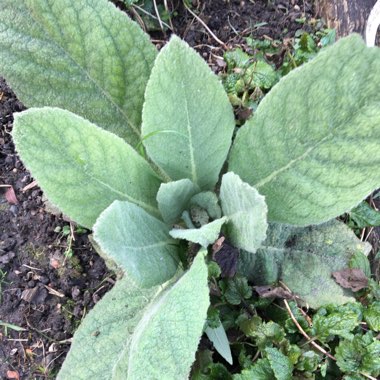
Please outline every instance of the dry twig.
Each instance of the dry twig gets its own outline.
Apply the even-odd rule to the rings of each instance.
[[[283,299],[284,303],[287,310],[292,320],[302,335],[307,339],[310,344],[314,346],[317,350],[321,352],[336,362],[336,358],[333,356],[322,347],[312,340],[299,324],[291,310],[287,300]]]
[[[296,319],[290,308],[289,304],[288,304],[287,300],[283,299],[284,303],[287,310],[292,320],[302,335],[307,339],[310,344],[314,346],[317,350],[321,352],[333,360],[336,361],[337,359],[328,352],[314,341],[313,340],[314,338],[309,337],[307,333],[305,332]],[[371,376],[364,373],[359,373],[363,376],[369,379],[373,380],[377,380],[376,378]]]
[[[184,3],[184,5],[187,10],[193,17],[197,19],[199,23],[203,26],[215,41],[222,45],[225,50],[227,50],[227,48],[226,44],[222,41],[214,34],[203,20],[198,16]]]

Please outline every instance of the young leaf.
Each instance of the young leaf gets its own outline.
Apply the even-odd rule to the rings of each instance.
[[[192,197],[190,201],[190,205],[193,205],[198,206],[207,211],[208,215],[213,219],[217,219],[221,217],[222,213],[221,214],[221,209],[218,203],[218,198],[217,196],[214,192],[208,191],[204,192],[202,192],[197,194]]]
[[[363,201],[358,206],[351,210],[350,216],[355,223],[358,228],[363,228],[371,226],[380,226],[380,212],[372,208],[367,202]]]
[[[81,117],[64,110],[46,107],[41,109],[31,109],[15,115],[13,135],[17,150],[26,166],[31,172],[51,202],[59,207],[61,211],[80,224],[88,228],[92,227],[100,213],[115,200],[127,200],[140,206],[152,214],[159,215],[155,197],[161,181],[146,161],[119,137],[98,127]]]
[[[128,202],[115,201],[99,216],[93,228],[94,232],[94,239],[99,245],[102,251],[119,266],[127,272],[128,276],[136,282],[140,287],[149,287],[163,283],[169,280],[177,271],[179,260],[177,247],[174,240],[169,236],[169,228],[166,224],[152,216],[135,204]]]
[[[380,173],[379,168],[380,152],[378,140],[380,133],[380,97],[378,89],[380,85],[380,50],[376,48],[368,49],[358,35],[352,35],[321,51],[315,59],[284,77],[270,92],[260,104],[254,116],[238,131],[229,160],[229,168],[265,196],[269,211],[268,220],[302,226],[321,223],[342,214],[353,207],[380,185]]]
[[[235,124],[232,109],[222,85],[201,57],[184,42],[174,35],[170,41],[159,53],[146,89],[142,130],[143,137],[160,130],[171,131],[173,133],[156,133],[143,141],[149,155],[156,164],[174,180],[188,178],[203,190],[212,190],[216,183],[220,171],[228,153]]]
[[[199,228],[189,229],[181,229],[177,228],[173,229],[169,232],[172,237],[176,239],[183,239],[195,243],[199,244],[205,248],[214,243],[218,239],[221,227],[226,222],[227,218],[223,217],[206,224]]]
[[[274,380],[274,374],[268,359],[258,359],[253,366],[247,369],[243,370],[240,374],[236,374],[233,376],[233,380]]]
[[[225,299],[226,297],[227,302],[233,305],[239,305],[243,301],[250,298],[252,295],[252,288],[248,284],[246,277],[236,276],[233,278],[228,280],[226,289],[224,293]]]
[[[357,251],[351,259],[349,263],[349,267],[353,269],[361,269],[367,278],[371,278],[371,270],[370,263],[367,256],[362,253],[363,252]]]
[[[67,109],[86,118],[98,125],[119,135],[135,146],[140,138],[141,114],[145,88],[157,53],[155,48],[141,28],[124,13],[119,11],[111,2],[104,0],[89,2],[82,2],[74,0],[63,0],[52,2],[45,0],[2,0],[0,11],[0,74],[5,77],[21,101],[28,107],[53,106]]]
[[[171,225],[178,222],[183,212],[187,207],[191,198],[200,191],[198,187],[192,183],[189,179],[183,179],[174,182],[164,183],[160,186],[157,196],[158,207],[161,213],[163,219],[167,224]]]
[[[340,222],[334,220],[318,226],[313,226],[305,228],[299,228],[272,223],[268,229],[267,238],[260,249],[253,255],[243,251],[240,256],[239,268],[250,280],[259,285],[266,285],[281,280],[294,292],[314,308],[331,303],[340,304],[353,300],[351,292],[341,288],[332,277],[331,273],[347,267],[352,256],[359,250],[367,254],[371,246],[360,241],[349,228]]]
[[[345,340],[341,340],[338,347],[336,349],[337,364],[341,371],[355,374],[362,372],[376,376],[380,373],[380,341],[376,340],[372,335],[372,332],[368,332],[363,336],[356,334],[352,341]]]
[[[371,330],[378,332],[380,331],[380,301],[376,301],[374,302],[364,309],[363,316],[368,325]]]
[[[215,349],[231,366],[233,362],[230,345],[224,328],[221,322],[218,327],[214,328],[207,326],[205,332],[210,341],[212,342]]]
[[[228,236],[234,245],[254,254],[266,237],[267,224],[266,219],[267,211],[267,207],[265,203],[265,198],[258,193],[255,189],[240,179],[239,176],[231,172],[223,175],[221,184],[220,195],[221,203],[224,215],[228,217]]]
[[[116,283],[115,287],[103,297],[85,319],[75,334],[72,346],[59,374],[57,380],[75,379],[86,380],[90,377],[94,379],[125,380],[146,379],[162,379],[163,373],[166,379],[187,378],[204,325],[209,305],[209,290],[207,284],[207,266],[204,260],[205,252],[201,252],[195,259],[191,267],[174,285],[163,292],[158,292],[158,288],[141,289],[126,277]]]
[[[312,335],[322,342],[327,342],[335,336],[339,336],[351,340],[353,337],[352,331],[362,322],[363,314],[361,304],[357,303],[348,303],[348,304],[328,309],[320,308],[313,318],[312,331]]]
[[[276,348],[272,347],[267,347],[265,350],[268,359],[271,367],[277,380],[292,380],[293,365],[288,357],[286,356],[280,351]]]

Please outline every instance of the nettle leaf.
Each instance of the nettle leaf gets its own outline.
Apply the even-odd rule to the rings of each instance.
[[[73,379],[86,380],[90,378],[109,380],[124,379],[128,380],[143,379],[161,379],[164,373],[166,379],[184,379],[188,377],[205,321],[209,304],[209,290],[207,284],[207,267],[204,261],[205,252],[201,252],[195,259],[190,269],[171,287],[163,291],[156,287],[142,290],[126,277],[116,283],[113,289],[103,297],[85,319],[76,332],[68,355],[57,378],[59,380]]]
[[[228,154],[235,125],[232,109],[227,96],[218,78],[210,69],[204,60],[184,42],[174,35],[170,41],[160,52],[156,60],[146,89],[143,116],[142,135],[150,137],[143,140],[148,154],[156,164],[174,180],[187,178],[204,190],[212,190],[218,179],[219,173]]]
[[[158,207],[161,213],[163,219],[166,223],[171,224],[178,222],[183,212],[189,204],[190,200],[194,195],[200,191],[199,187],[195,185],[188,179],[184,179],[173,182],[165,183],[160,186],[157,196]]]
[[[368,253],[370,249],[369,244],[361,242],[350,229],[340,222],[335,220],[318,226],[312,226],[305,228],[300,228],[276,224],[270,224],[267,238],[255,255],[245,252],[241,252],[239,267],[242,273],[257,285],[266,285],[281,280],[295,293],[308,303],[312,307],[316,308],[330,303],[335,304],[342,304],[354,300],[351,292],[340,287],[332,277],[331,273],[348,267],[351,258],[358,251]]]
[[[374,338],[371,331],[362,336],[358,334],[350,341],[346,340],[341,340],[336,350],[335,356],[337,360],[337,365],[341,371],[356,374],[361,372],[377,376],[380,372],[380,342]]]
[[[149,287],[163,283],[169,280],[176,273],[179,261],[178,250],[176,243],[169,235],[169,228],[166,224],[152,216],[135,204],[128,202],[115,201],[100,215],[93,228],[94,232],[94,238],[103,252],[128,274],[136,283],[142,287]]]
[[[234,245],[247,251],[253,253],[259,248],[266,236],[267,224],[266,220],[267,212],[267,208],[264,197],[259,194],[254,188],[241,180],[239,176],[231,172],[223,175],[221,184],[220,195],[221,203],[224,215],[228,217],[228,222],[227,226],[229,238]]]
[[[61,211],[80,224],[88,228],[92,227],[100,213],[115,200],[127,200],[141,206],[147,211],[155,215],[159,215],[155,197],[161,181],[146,161],[129,145],[117,136],[98,127],[81,117],[61,109],[48,107],[39,109],[31,109],[15,115],[13,135],[17,150],[26,166],[43,190],[50,201],[58,207]]]
[[[268,218],[272,221],[303,226],[322,223],[351,209],[380,185],[380,151],[379,147],[380,123],[380,94],[378,90],[380,85],[380,50],[376,48],[367,48],[358,35],[352,35],[321,51],[315,59],[284,77],[270,92],[260,104],[254,116],[238,132],[229,158],[229,168],[265,196],[269,211]]]
[[[277,380],[291,380],[293,371],[293,365],[289,358],[276,348],[272,347],[267,347],[265,350],[268,359],[271,367]]]
[[[226,216],[206,224],[199,228],[189,229],[184,229],[176,228],[172,229],[169,233],[173,238],[178,239],[183,239],[195,243],[199,244],[203,247],[206,248],[217,240],[222,226],[227,220]]]
[[[380,212],[372,208],[367,202],[363,201],[358,206],[351,210],[350,216],[355,223],[357,228],[365,228],[371,226],[380,226]]]
[[[233,380],[274,380],[274,374],[271,366],[269,360],[265,358],[266,359],[258,359],[252,367],[243,370],[240,374],[236,374],[233,376]]]
[[[0,74],[5,77],[21,101],[28,107],[55,106],[69,110],[84,117],[102,127],[119,135],[135,146],[140,139],[141,114],[145,88],[157,53],[147,34],[123,12],[119,11],[111,2],[104,0],[83,3],[73,0],[63,0],[52,2],[45,0],[2,0],[0,12]]]
[[[313,318],[312,330],[312,335],[322,342],[327,342],[333,339],[334,336],[339,336],[351,340],[353,337],[352,331],[361,323],[363,316],[362,308],[360,303],[348,303],[348,304],[328,309],[320,308]]]
[[[225,299],[226,297],[227,302],[233,305],[239,305],[243,301],[250,298],[252,295],[252,288],[248,284],[246,277],[236,276],[233,278],[228,280],[226,289],[224,293]]]
[[[368,325],[371,330],[379,332],[380,330],[380,301],[376,301],[374,302],[364,309],[363,314],[364,319]]]

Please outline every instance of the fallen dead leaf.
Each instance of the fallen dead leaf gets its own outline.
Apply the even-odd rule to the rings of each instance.
[[[221,238],[213,245],[213,259],[217,262],[221,269],[221,276],[225,278],[232,278],[236,274],[238,263],[239,253],[239,249],[231,245],[228,241],[224,240],[221,243],[222,247],[216,246],[217,249],[215,253],[214,247],[217,243],[219,246]]]
[[[37,186],[37,181],[34,180],[23,188],[22,191],[25,192]]]
[[[5,198],[8,202],[8,203],[12,204],[17,205],[19,202],[17,198],[14,190],[12,186],[10,185],[8,186],[5,192]]]
[[[224,243],[225,238],[226,237],[222,236],[213,244],[212,249],[213,254],[217,253],[222,247],[223,245],[223,241]]]
[[[34,354],[32,350],[30,348],[26,348],[25,351],[26,355],[31,359],[32,359]]]
[[[257,293],[258,293],[260,297],[267,298],[274,298],[291,299],[295,297],[288,291],[281,287],[263,286],[255,286],[254,288]]]
[[[353,268],[355,269],[344,269],[340,271],[333,272],[332,275],[337,283],[344,288],[351,289],[356,292],[368,286],[368,279],[364,273],[361,269]]]
[[[52,267],[55,269],[57,269],[61,267],[61,265],[60,261],[54,258],[51,258],[50,261],[51,268]]]
[[[19,380],[19,373],[16,371],[12,371],[8,370],[7,373],[7,378],[10,379],[14,379]]]

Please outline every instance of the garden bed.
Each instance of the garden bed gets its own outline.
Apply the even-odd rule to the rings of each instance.
[[[106,269],[103,261],[94,250],[88,240],[88,231],[79,228],[63,217],[50,209],[43,198],[43,194],[23,166],[15,152],[11,137],[13,113],[25,109],[2,79],[0,85],[0,178],[1,190],[0,207],[0,322],[0,378],[31,379],[54,379],[70,346],[70,339],[82,319],[94,305],[114,284],[115,276]],[[256,39],[279,40],[285,45],[301,30],[311,31],[317,20],[312,4],[306,1],[283,1],[265,2],[233,1],[227,2],[219,0],[215,1],[194,2],[192,10],[210,29],[205,28],[200,21],[180,4],[175,7],[176,15],[172,19],[175,33],[184,39],[199,52],[216,72],[224,72],[225,64],[222,58],[225,50],[245,43],[244,37],[252,37]],[[162,46],[170,35],[170,31],[151,30],[152,36],[158,47]],[[279,66],[283,57],[279,53],[274,63]],[[378,244],[377,235],[372,233],[372,243]]]

